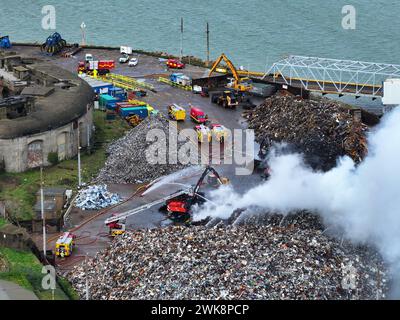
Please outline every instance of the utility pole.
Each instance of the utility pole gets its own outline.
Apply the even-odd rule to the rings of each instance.
[[[80,132],[79,119],[78,121],[78,126],[77,128],[78,132],[77,137],[78,155],[78,186],[79,188],[82,184],[81,175],[81,165],[80,148],[81,150],[80,141]]]
[[[85,270],[86,286],[86,300],[89,300],[89,289],[88,272],[88,263],[87,258],[88,256],[86,252],[85,261]]]
[[[206,39],[207,45],[207,57],[206,64],[207,68],[209,66],[210,56],[210,50],[209,33],[209,24],[207,21],[206,28],[206,37],[207,41]]]
[[[88,120],[87,123],[87,153],[90,154],[91,152],[90,134],[91,132],[90,126],[90,122]],[[87,104],[87,109],[86,118],[90,117],[89,116],[89,112],[91,108],[89,104]]]
[[[43,177],[43,166],[41,166],[40,169],[41,188],[40,190],[41,198],[41,215],[42,219],[43,237],[43,254],[45,258],[46,256],[47,249],[46,246],[46,222],[44,208],[44,195],[43,184],[44,186]]]
[[[181,18],[181,40],[180,55],[180,61],[182,61],[183,55],[183,41],[184,25],[183,18]]]

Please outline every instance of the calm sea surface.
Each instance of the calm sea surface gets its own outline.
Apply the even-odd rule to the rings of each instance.
[[[41,22],[43,16],[41,12],[43,6],[51,4],[56,8],[56,28],[68,42],[80,42],[81,36],[80,23],[86,22],[87,43],[101,45],[128,45],[138,49],[167,51],[176,54],[180,53],[180,18],[184,17],[184,36],[183,47],[184,53],[206,59],[206,22],[210,22],[211,58],[216,58],[221,52],[225,52],[237,66],[242,65],[246,68],[263,71],[281,57],[291,54],[400,64],[399,52],[400,48],[400,0],[338,0],[334,1],[318,0],[249,0],[245,1],[213,0],[191,1],[163,0],[142,1],[132,0],[89,0],[83,1],[51,0],[0,0],[0,35],[10,35],[12,41],[34,41],[43,42],[52,31],[42,29]],[[357,14],[355,30],[343,30],[342,25],[342,7],[347,4],[354,5]]]

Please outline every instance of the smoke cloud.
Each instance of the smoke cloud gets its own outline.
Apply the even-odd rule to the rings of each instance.
[[[268,211],[279,211],[284,214],[294,210],[304,209],[318,212],[322,217],[326,225],[342,230],[347,238],[356,243],[368,243],[376,246],[388,264],[392,266],[394,276],[400,278],[400,107],[383,117],[381,124],[370,133],[368,138],[369,154],[363,162],[356,167],[353,161],[348,157],[339,158],[337,167],[328,172],[316,172],[306,167],[300,154],[294,154],[279,156],[272,156],[269,162],[272,171],[271,178],[264,183],[248,191],[242,195],[237,194],[229,187],[219,189],[212,193],[209,202],[195,214],[195,219],[201,219],[208,216],[224,218],[228,218],[234,210],[246,208],[261,209]]]

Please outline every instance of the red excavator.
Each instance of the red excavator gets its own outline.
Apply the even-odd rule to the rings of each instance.
[[[191,215],[190,215],[192,206],[196,204],[201,204],[205,202],[204,193],[198,192],[206,176],[210,174],[209,183],[211,182],[215,187],[218,183],[222,185],[228,183],[228,180],[225,178],[221,178],[216,170],[210,166],[207,166],[194,188],[190,192],[183,194],[171,199],[166,201],[166,208],[168,213],[171,220],[181,222],[186,222],[190,221]]]
[[[194,205],[204,203],[206,200],[203,192],[198,192],[205,178],[209,175],[208,184],[214,187],[224,184],[228,184],[229,180],[226,178],[221,178],[217,171],[210,166],[207,166],[197,183],[193,189],[180,190],[171,195],[120,214],[114,214],[104,222],[109,227],[111,236],[119,235],[125,233],[125,225],[127,217],[134,215],[157,205],[164,203],[166,204],[160,208],[160,211],[167,211],[169,219],[177,223],[182,223],[186,224],[190,222],[191,218],[191,210]]]

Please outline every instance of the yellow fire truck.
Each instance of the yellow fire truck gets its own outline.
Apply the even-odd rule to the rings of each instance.
[[[76,236],[69,232],[67,232],[58,238],[58,239],[55,246],[55,255],[62,258],[71,256],[72,253],[75,246],[75,242]]]
[[[168,106],[168,113],[171,119],[178,121],[184,121],[186,117],[186,112],[184,108],[176,104],[175,104]]]

